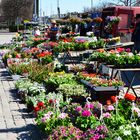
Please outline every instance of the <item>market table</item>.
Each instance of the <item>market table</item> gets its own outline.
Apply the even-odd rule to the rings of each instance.
[[[136,88],[132,87],[135,85],[133,85],[136,79],[137,77],[138,79],[137,75],[139,71],[140,73],[140,68],[113,68],[112,66],[111,70],[112,68],[111,74],[111,78],[116,78],[119,73],[120,78],[122,74],[123,75],[126,81],[126,87],[128,87],[126,93],[128,93],[131,88],[134,93],[137,99],[137,97],[138,97],[136,92],[135,91]],[[132,72],[132,75],[129,75],[126,73],[131,72]],[[139,80],[139,85],[138,85],[140,88],[140,82]]]

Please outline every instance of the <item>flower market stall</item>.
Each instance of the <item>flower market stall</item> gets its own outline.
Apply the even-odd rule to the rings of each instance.
[[[59,140],[63,139],[70,140],[88,140],[113,139],[111,140],[120,139],[126,139],[131,140],[136,139],[140,139],[140,101],[135,95],[128,92],[123,94],[124,83],[122,80],[105,73],[103,73],[99,66],[102,64],[107,65],[113,65],[114,68],[123,68],[127,66],[139,65],[140,56],[136,54],[132,55],[129,49],[125,50],[121,48],[116,47],[112,50],[106,48],[107,45],[115,45],[120,42],[120,38],[118,37],[110,39],[97,39],[96,37],[78,38],[63,36],[57,42],[53,42],[42,36],[36,36],[28,35],[25,41],[22,37],[22,35],[17,37],[15,41],[7,47],[10,50],[2,52],[1,54],[3,62],[11,75],[19,75],[19,77],[15,79],[15,87],[17,90],[17,94],[23,103],[25,103],[29,112],[34,114],[36,124],[45,139],[50,140]],[[68,53],[72,56],[75,53],[78,58],[82,54],[82,60],[87,61],[84,65],[80,59],[78,64],[69,64],[63,63],[64,55]],[[89,60],[98,62],[96,66],[89,63]],[[88,52],[87,56],[84,55]],[[89,54],[91,55],[89,59]]]

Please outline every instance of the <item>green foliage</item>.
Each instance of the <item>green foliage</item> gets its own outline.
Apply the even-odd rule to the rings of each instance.
[[[88,117],[80,116],[78,116],[76,120],[75,125],[79,128],[84,131],[88,129],[88,128],[92,128],[93,129],[98,126],[100,125],[100,123],[94,115],[92,115]]]

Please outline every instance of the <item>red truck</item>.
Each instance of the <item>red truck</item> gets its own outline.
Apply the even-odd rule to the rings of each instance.
[[[117,16],[121,17],[121,19],[119,23],[116,27],[116,29],[114,29],[114,33],[113,36],[117,36],[119,32],[120,33],[129,33],[133,31],[135,23],[134,25],[134,21],[136,14],[140,14],[140,7],[136,7],[124,6],[114,6],[112,7],[108,7],[103,9],[102,13],[102,17],[103,21],[105,21],[106,17],[109,16]],[[101,35],[103,35],[105,23],[106,22],[103,22],[101,31]]]

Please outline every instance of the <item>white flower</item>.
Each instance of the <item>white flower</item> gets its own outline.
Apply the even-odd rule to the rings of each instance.
[[[132,134],[130,130],[125,130],[124,133],[125,136],[131,135]]]
[[[115,140],[121,140],[123,139],[119,136],[114,139]]]
[[[134,54],[130,52],[129,54],[128,52],[128,56],[132,57]]]
[[[122,130],[125,128],[122,126],[120,126],[119,129]]]
[[[132,122],[134,123],[131,123],[133,129],[134,128],[136,127],[136,123]]]
[[[120,54],[116,54],[117,57],[120,57]]]
[[[135,129],[136,129],[139,134],[140,132],[140,126],[136,126]]]

